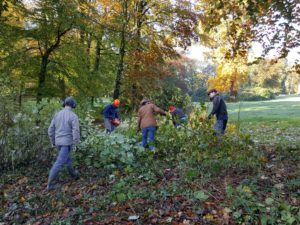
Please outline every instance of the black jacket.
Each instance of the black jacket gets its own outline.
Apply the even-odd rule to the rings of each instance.
[[[216,115],[218,121],[219,120],[228,119],[228,116],[226,104],[223,98],[218,94],[217,94],[210,100],[213,101],[213,108],[210,114],[211,115]]]
[[[171,113],[173,119],[179,118],[179,119],[187,116],[185,115],[187,114],[184,114],[183,110],[179,108],[177,108],[172,112]]]

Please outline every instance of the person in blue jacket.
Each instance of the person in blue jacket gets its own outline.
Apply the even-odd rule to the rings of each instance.
[[[113,103],[106,106],[103,111],[104,119],[104,123],[107,133],[111,133],[116,127],[117,126],[120,124],[119,115],[118,109],[120,105],[120,100],[118,99],[116,99],[112,102]]]

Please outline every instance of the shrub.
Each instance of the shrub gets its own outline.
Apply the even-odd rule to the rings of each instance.
[[[236,188],[230,187],[231,186],[226,187],[227,198],[231,200],[230,207],[232,212],[232,216],[235,222],[239,224],[260,224],[264,225],[271,224],[287,224],[291,225],[295,224],[299,224],[300,220],[300,207],[290,205],[282,200],[271,197],[267,197],[264,199],[259,199],[256,195],[256,185],[240,185]]]
[[[270,89],[258,87],[253,87],[255,88],[246,89],[242,91],[238,94],[238,100],[243,101],[260,101],[273,99],[275,98],[275,94],[271,91],[270,90]]]
[[[0,156],[1,160],[0,169],[13,169],[19,165],[28,164],[41,161],[45,162],[52,158],[51,155],[51,147],[47,132],[48,127],[55,112],[61,109],[61,102],[59,98],[48,99],[44,99],[38,104],[34,101],[28,100],[24,102],[21,108],[18,107],[17,103],[8,97],[1,97],[0,102],[0,124],[1,128],[0,133]],[[86,107],[79,104],[75,111],[80,116],[85,116],[86,112]]]
[[[92,125],[93,119],[88,112],[86,119],[82,122],[81,127],[82,141],[75,151],[75,163],[81,165],[83,164],[89,167],[102,168],[112,170],[125,167],[134,164],[136,155],[139,151],[143,151],[139,144],[135,138],[131,138],[123,134],[115,132],[107,134],[105,130]]]
[[[28,164],[36,160],[46,160],[50,153],[50,146],[47,134],[47,129],[54,112],[59,106],[59,101],[55,100],[49,101],[45,99],[39,104],[37,106],[34,102],[28,101],[20,110],[10,98],[2,98],[0,101],[0,108],[1,112],[0,123],[1,128],[0,135],[0,157],[2,160],[0,169],[14,169],[17,165]]]
[[[208,174],[215,174],[226,173],[228,169],[238,167],[242,169],[258,169],[260,165],[259,157],[261,157],[261,153],[254,147],[249,135],[245,134],[238,134],[233,131],[235,131],[234,126],[231,126],[229,131],[222,138],[221,142],[213,133],[212,127],[214,122],[206,119],[206,107],[202,107],[194,110],[189,117],[189,123],[176,130],[168,119],[162,123],[158,131],[157,139],[158,153],[168,161],[173,161],[177,160],[199,168],[204,172]]]

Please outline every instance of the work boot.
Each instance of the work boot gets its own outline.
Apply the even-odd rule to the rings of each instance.
[[[80,178],[78,170],[75,170],[72,166],[68,166],[67,168],[70,175],[73,179],[77,180],[81,179]]]
[[[78,180],[80,179],[79,173],[76,169],[75,174],[73,177],[72,175],[73,179]]]
[[[52,184],[48,184],[46,190],[48,192],[52,191],[61,187],[62,187],[62,185],[58,183],[53,184],[52,182]]]

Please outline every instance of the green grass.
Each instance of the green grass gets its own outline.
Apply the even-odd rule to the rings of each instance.
[[[276,124],[282,128],[285,128],[291,126],[300,126],[300,96],[291,96],[281,97],[274,100],[267,101],[249,102],[227,103],[230,121],[237,122],[239,111],[240,113],[240,123],[251,123]]]
[[[240,131],[252,134],[251,135],[252,139],[262,143],[277,145],[291,146],[300,145],[300,140],[299,136],[300,130],[300,95],[294,95],[292,96],[288,96],[276,98],[275,100],[250,102],[227,103],[229,118],[229,123],[240,123]],[[238,114],[240,117],[238,120]]]
[[[258,142],[275,145],[293,146],[295,145],[300,146],[300,139],[299,135],[300,131],[300,95],[291,95],[289,96],[285,96],[279,97],[274,100],[265,101],[261,101],[229,103],[227,101],[227,105],[229,116],[229,124],[235,123],[239,125],[241,132],[251,134],[252,139]],[[209,103],[209,112],[211,109],[213,104]]]

